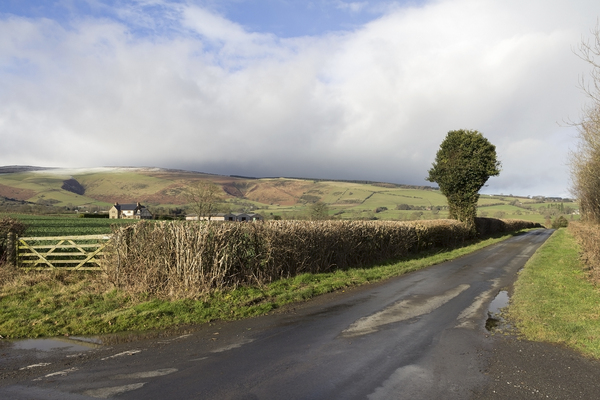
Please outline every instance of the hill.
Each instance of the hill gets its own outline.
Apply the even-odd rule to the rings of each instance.
[[[124,203],[140,202],[152,209],[164,213],[175,208],[185,208],[186,201],[183,192],[188,185],[200,180],[210,180],[221,187],[225,209],[233,211],[253,211],[262,213],[266,216],[302,217],[310,205],[318,201],[326,203],[331,213],[343,218],[413,219],[443,217],[447,206],[446,199],[437,189],[426,186],[419,187],[367,181],[336,181],[296,178],[257,178],[238,176],[226,176],[187,171],[156,168],[110,167],[83,169],[66,169],[23,166],[0,167],[0,200],[5,209],[10,206],[29,205],[67,209],[107,211],[115,202]],[[504,196],[482,196],[479,203],[484,214],[504,213],[504,216],[525,215],[529,212],[524,206],[532,208],[532,213],[536,215],[541,200]]]

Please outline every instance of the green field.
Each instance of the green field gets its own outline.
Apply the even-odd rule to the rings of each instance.
[[[46,216],[15,214],[0,214],[0,218],[7,216],[18,219],[27,225],[27,229],[24,235],[29,237],[52,236],[68,236],[89,235],[104,234],[111,233],[111,226],[116,225],[129,224],[137,222],[137,220],[78,218],[74,215],[60,216]]]

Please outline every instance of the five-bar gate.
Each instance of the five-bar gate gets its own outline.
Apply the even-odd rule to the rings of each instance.
[[[23,268],[40,270],[60,268],[62,270],[100,270],[99,257],[103,255],[103,251],[111,235],[87,235],[82,236],[41,237],[21,237],[17,239],[16,253],[17,265]]]

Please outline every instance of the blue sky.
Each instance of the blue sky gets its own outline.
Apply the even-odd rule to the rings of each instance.
[[[415,1],[183,0],[87,0],[27,1],[5,0],[0,3],[0,165],[24,164],[62,167],[151,166],[250,176],[297,176],[321,178],[374,180],[423,185],[441,141],[450,129],[477,129],[496,146],[504,167],[500,177],[491,178],[485,192],[526,195],[569,196],[568,152],[576,148],[576,130],[563,122],[577,119],[586,99],[576,85],[589,69],[572,51],[596,24],[600,9],[593,0],[419,0]]]
[[[371,21],[380,17],[390,10],[410,6],[418,6],[424,4],[423,0],[405,0],[401,1],[383,0],[357,1],[330,0],[318,1],[296,0],[201,0],[188,2],[180,0],[165,2],[172,5],[194,4],[205,8],[241,25],[248,31],[273,34],[283,38],[320,35],[338,31],[354,30]],[[165,6],[158,1],[112,0],[101,1],[71,0],[4,0],[0,12],[31,18],[50,18],[59,22],[64,26],[68,26],[72,20],[84,17],[117,19],[141,35],[148,35],[151,33],[144,30],[132,20],[120,15],[119,10],[136,8],[140,12],[151,16],[157,20],[164,18]]]

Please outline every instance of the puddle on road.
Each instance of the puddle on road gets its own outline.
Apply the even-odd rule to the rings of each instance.
[[[52,351],[62,351],[77,352],[91,350],[101,346],[100,340],[96,338],[77,337],[65,338],[62,337],[58,338],[30,339],[13,341],[13,349],[23,350]]]
[[[508,306],[509,300],[509,296],[507,291],[503,290],[498,293],[498,294],[490,304],[488,310],[488,318],[486,322],[485,326],[488,331],[492,332],[498,329],[505,324],[505,320],[502,318],[501,313],[502,309]]]
[[[132,331],[108,334],[97,336],[81,336],[59,337],[33,339],[11,340],[4,342],[16,350],[34,350],[48,352],[54,351],[81,352],[96,349],[101,347],[150,339],[171,338],[195,332],[198,328],[190,327],[178,327],[174,328],[157,331]]]
[[[498,293],[498,294],[490,304],[488,311],[488,312],[492,314],[496,314],[500,313],[500,310],[508,305],[509,301],[509,296],[507,291],[503,290]]]

